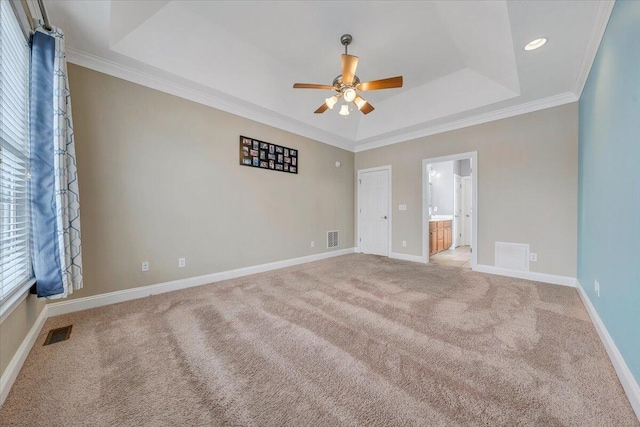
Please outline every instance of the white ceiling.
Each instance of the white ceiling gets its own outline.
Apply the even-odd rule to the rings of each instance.
[[[586,1],[490,1],[394,2],[182,1],[109,1],[49,0],[46,4],[52,23],[64,29],[69,61],[193,100],[334,145],[357,151],[578,100],[611,10],[612,2]],[[404,75],[403,89],[363,92],[363,96],[377,108],[366,117],[355,110],[346,121],[333,109],[319,115],[312,113],[332,92],[317,90],[293,90],[293,82],[329,84],[340,74],[341,34],[353,34],[349,53],[360,57],[357,74],[362,81]],[[527,42],[544,35],[550,41],[539,50],[527,52],[522,49]]]

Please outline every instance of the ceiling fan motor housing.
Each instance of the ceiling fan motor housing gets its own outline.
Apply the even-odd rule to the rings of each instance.
[[[343,82],[342,75],[338,75],[333,81],[333,85],[336,91],[341,92],[344,88],[353,87],[357,86],[360,82],[360,79],[355,74],[351,85],[347,85]]]

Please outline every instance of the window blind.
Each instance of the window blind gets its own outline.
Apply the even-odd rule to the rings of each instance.
[[[29,47],[9,0],[0,0],[0,306],[33,278],[30,251],[31,233],[30,229],[29,196],[29,76],[30,54]]]

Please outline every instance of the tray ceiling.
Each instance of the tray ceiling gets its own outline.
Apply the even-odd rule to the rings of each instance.
[[[391,2],[304,2],[96,1],[47,1],[52,22],[64,29],[70,61],[156,88],[328,143],[356,151],[480,122],[577,100],[611,10],[611,2],[583,1],[563,1],[507,2],[503,1]],[[366,117],[355,111],[345,120],[332,109],[319,116],[312,112],[332,93],[328,91],[291,89],[294,82],[330,84],[340,72],[341,34],[353,34],[349,53],[360,57],[357,75],[364,81],[399,75],[404,75],[404,88],[362,93],[377,109]],[[549,43],[537,51],[525,52],[522,46],[537,37],[548,37]]]

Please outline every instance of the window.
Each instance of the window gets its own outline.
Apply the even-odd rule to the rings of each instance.
[[[28,193],[29,155],[29,77],[30,51],[27,41],[9,1],[0,0],[0,313],[4,312],[21,291],[32,282],[32,270],[30,252],[31,237]]]

